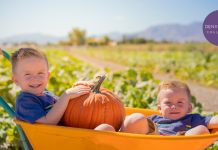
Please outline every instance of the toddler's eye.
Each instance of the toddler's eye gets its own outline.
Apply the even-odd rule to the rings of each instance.
[[[166,102],[166,104],[170,104],[170,102]]]
[[[31,74],[27,73],[24,75],[27,76]]]
[[[179,101],[178,103],[182,104],[184,102]]]
[[[39,72],[38,74],[45,74],[43,72]]]

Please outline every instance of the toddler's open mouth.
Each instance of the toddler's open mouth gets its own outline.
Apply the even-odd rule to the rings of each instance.
[[[41,86],[41,84],[37,84],[33,85],[28,85],[33,88],[39,88],[37,87]]]

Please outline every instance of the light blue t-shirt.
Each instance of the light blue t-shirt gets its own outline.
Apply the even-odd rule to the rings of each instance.
[[[159,115],[153,115],[149,117],[148,118],[152,120],[158,127],[158,129],[161,135],[175,135],[178,133],[176,132],[187,131],[190,129],[200,125],[204,125],[206,128],[208,124],[211,118],[212,117],[204,117],[199,114],[189,114],[177,120],[174,120],[166,119]]]
[[[44,91],[43,96],[35,96],[35,95],[23,92],[18,95],[16,100],[15,109],[15,115],[16,119],[28,122],[32,124],[37,120],[42,117],[46,115],[48,112],[53,106],[57,101],[59,98],[48,91]],[[63,125],[63,124],[60,120],[58,124]]]

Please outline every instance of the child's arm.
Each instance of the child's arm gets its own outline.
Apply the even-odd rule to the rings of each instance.
[[[218,128],[218,115],[214,116],[210,119],[210,120],[208,124],[207,128],[210,129]]]
[[[90,88],[85,86],[77,86],[73,88],[71,88],[67,90],[63,93],[62,94],[59,99],[56,103],[46,115],[35,121],[35,122],[40,123],[46,124],[57,125],[64,113],[67,107],[69,100],[80,96],[87,93],[91,92]]]

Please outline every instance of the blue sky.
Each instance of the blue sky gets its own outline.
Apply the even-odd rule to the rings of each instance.
[[[78,28],[81,30],[86,30],[86,34],[87,36],[111,33],[111,32],[128,33],[133,33],[144,30],[152,26],[167,24],[176,24],[187,25],[194,22],[203,22],[208,14],[218,9],[218,0],[212,0],[208,1],[204,0],[141,0],[69,0],[39,0],[35,1],[25,0],[0,0],[0,38],[23,34],[38,33],[48,34],[58,36],[67,36],[70,31],[74,28]]]

